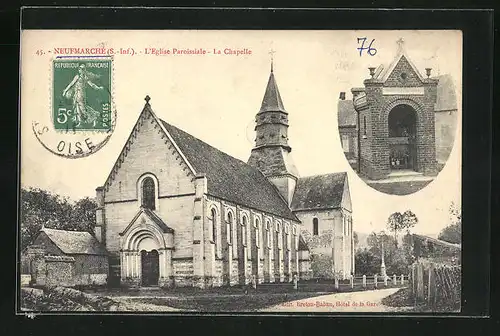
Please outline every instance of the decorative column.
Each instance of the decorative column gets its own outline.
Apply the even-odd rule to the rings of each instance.
[[[341,254],[342,258],[342,270],[343,276],[345,279],[347,275],[346,272],[346,244],[345,240],[346,232],[346,218],[344,213],[342,213],[342,250]]]
[[[207,210],[208,212],[204,218],[206,225],[204,225],[204,248],[203,250],[204,254],[205,270],[204,268],[205,285],[211,287],[214,285],[216,277],[215,265],[216,261],[216,241],[212,241],[214,240],[213,231],[218,230],[217,225],[219,221],[211,218],[211,211]],[[205,195],[202,200],[204,204],[208,204]],[[214,238],[217,240],[218,233]],[[209,207],[204,206],[205,209]]]
[[[164,256],[165,262],[165,274],[164,272],[165,278],[165,285],[168,287],[173,287],[174,285],[174,280],[172,262],[172,249],[170,248],[165,250]]]
[[[125,252],[124,251],[120,251],[120,275],[121,281],[125,280],[126,276],[125,256]]]
[[[291,238],[290,226],[288,224],[287,228],[287,232],[285,232],[286,241],[285,252],[285,272],[287,276],[285,280],[288,282],[292,281],[293,277],[292,275],[291,260],[291,242],[292,242],[290,238]]]
[[[134,259],[135,273],[135,277],[138,285],[140,285],[142,276],[141,267],[141,254],[139,251],[135,251],[134,254]]]
[[[271,283],[275,282],[274,265],[274,257],[275,259],[274,250],[274,241],[273,236],[274,238],[273,229],[273,225],[270,219],[269,224],[269,236],[268,234],[269,239],[269,243],[270,245],[268,249],[269,263],[268,262],[269,282],[272,282]]]
[[[195,176],[195,191],[194,206],[193,229],[193,239],[192,243],[193,249],[193,286],[201,288],[205,288],[205,284],[204,277],[205,273],[204,260],[204,220],[203,197],[207,190],[207,181],[206,176],[203,174]]]
[[[381,272],[381,276],[385,279],[387,278],[386,271],[385,261],[384,254],[384,241],[385,233],[383,230],[381,233]]]
[[[279,280],[279,282],[283,282],[284,280],[284,267],[283,262],[284,258],[283,243],[283,232],[282,223],[280,223],[277,230],[276,234],[277,240],[276,244],[277,246],[276,252],[277,250],[277,260],[278,258],[277,267],[277,276]]]

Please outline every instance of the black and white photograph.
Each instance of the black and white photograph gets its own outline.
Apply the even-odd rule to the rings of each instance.
[[[338,112],[338,127],[343,151],[352,168],[368,185],[381,192],[396,195],[408,195],[424,188],[442,171],[452,151],[461,116],[458,108],[461,95],[461,32],[447,32],[447,43],[433,43],[427,39],[419,39],[419,34],[413,34],[407,41],[403,36],[395,41],[392,56],[386,54],[382,58],[387,62],[380,64],[373,64],[366,69],[366,76],[359,80],[360,85],[339,93]],[[377,53],[372,50],[368,47],[368,52]]]
[[[21,36],[21,145],[19,241],[19,313],[90,312],[97,314],[107,312],[272,314],[287,312],[366,313],[461,312],[462,245],[461,220],[461,108],[462,36],[460,31],[338,30],[148,30],[23,30]]]

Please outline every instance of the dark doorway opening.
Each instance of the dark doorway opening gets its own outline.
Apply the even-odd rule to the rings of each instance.
[[[142,286],[157,286],[159,278],[159,255],[157,250],[148,251],[142,250],[141,253],[141,257],[142,283],[141,281]]]
[[[388,126],[389,136],[388,140],[390,153],[389,158],[391,170],[417,170],[416,134],[416,128],[417,120],[415,110],[410,106],[402,104],[395,107],[389,112],[388,121]]]

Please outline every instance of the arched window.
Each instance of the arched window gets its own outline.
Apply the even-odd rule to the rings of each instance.
[[[319,233],[319,229],[318,218],[313,218],[313,235],[318,235]]]
[[[227,234],[227,239],[228,243],[232,244],[233,240],[233,229],[234,231],[233,222],[233,217],[231,212],[229,212],[227,216],[228,216]]]
[[[155,203],[156,199],[155,190],[155,185],[154,181],[152,177],[145,177],[142,183],[142,203],[141,205],[145,208],[152,210],[155,210]]]
[[[212,209],[211,212],[212,233],[212,240],[216,245],[217,243],[217,214],[215,209]]]
[[[242,245],[245,246],[247,245],[247,220],[246,216],[243,216],[242,219],[242,224],[241,222],[242,228],[241,226],[242,234]]]
[[[257,248],[261,247],[260,246],[260,224],[258,219],[256,217],[255,222],[255,243]]]

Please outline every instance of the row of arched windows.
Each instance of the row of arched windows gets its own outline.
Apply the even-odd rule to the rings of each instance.
[[[235,223],[232,212],[228,212],[227,219],[226,241],[230,244],[233,244],[233,242],[235,231]],[[210,213],[211,235],[211,241],[217,244],[217,228],[218,218],[216,209],[212,208]],[[241,221],[242,229],[242,242],[243,246],[248,246],[248,220],[246,216],[243,216]],[[254,240],[257,248],[260,248],[261,242],[260,222],[257,217],[254,222],[255,234]],[[272,228],[269,220],[265,222],[266,241],[268,249],[272,247]],[[289,244],[290,234],[289,225],[285,224],[285,229],[286,243],[285,247],[287,248],[291,245]],[[283,240],[285,239],[282,235],[278,235],[278,247],[283,249]],[[276,222],[276,232],[281,232],[281,225]],[[297,231],[294,225],[291,233],[297,236]]]

